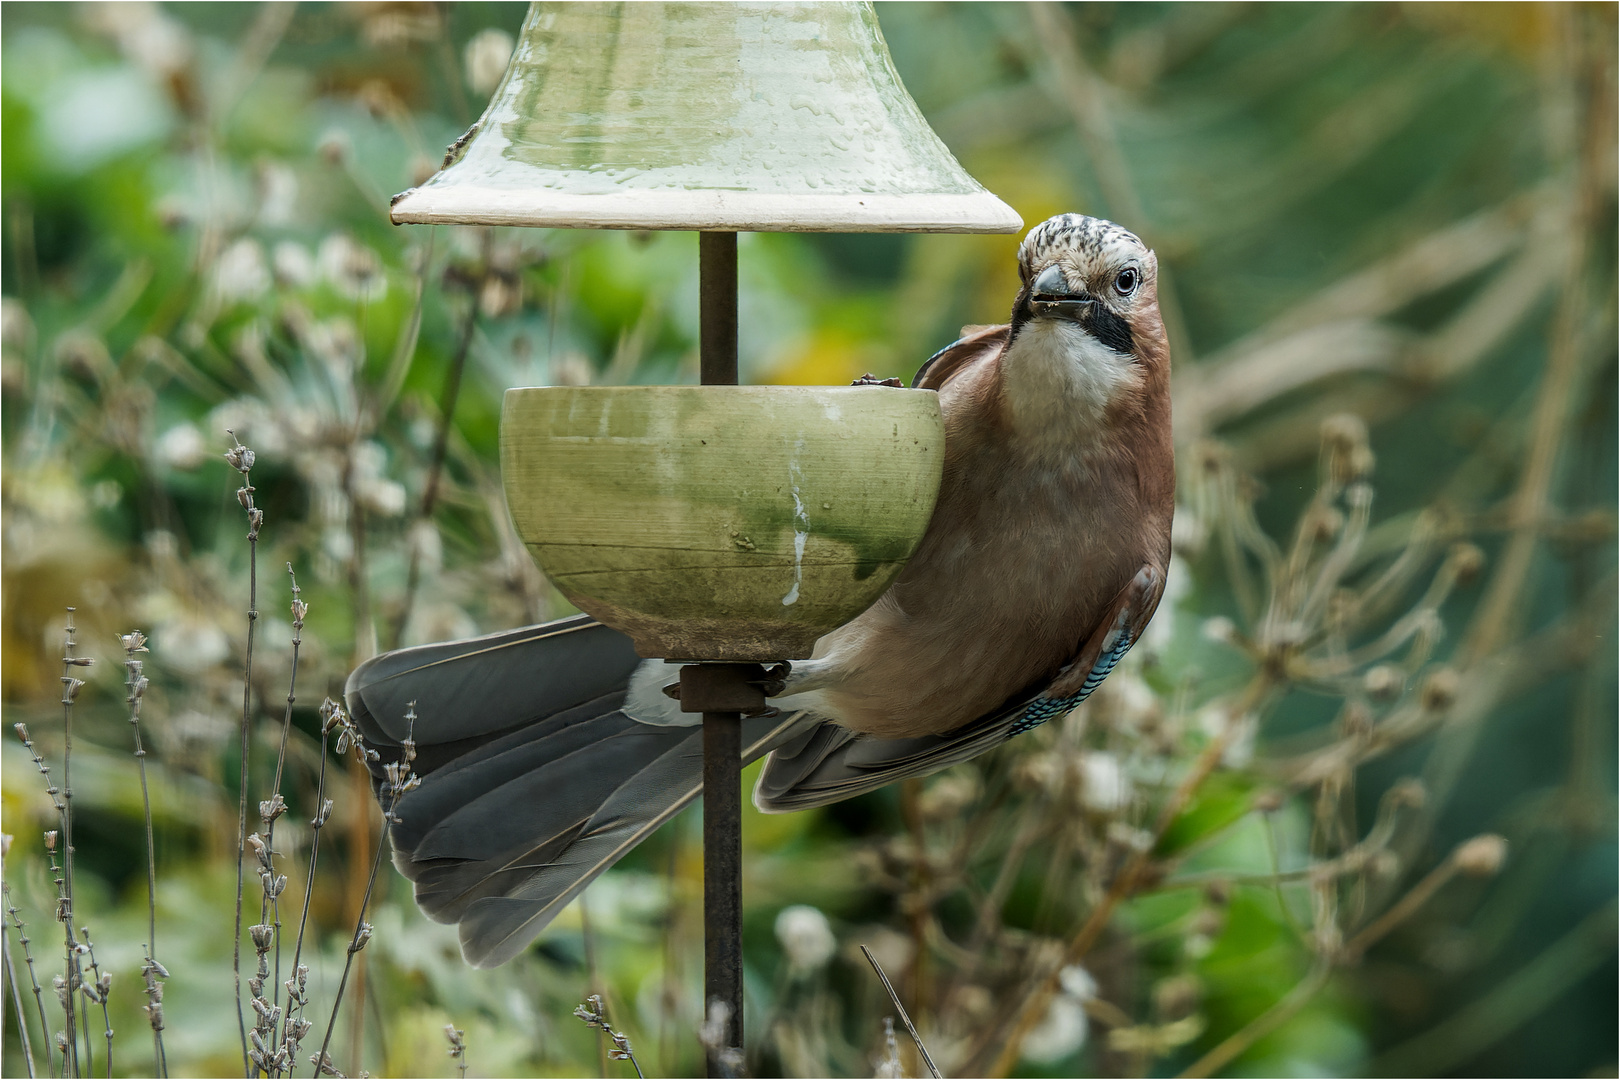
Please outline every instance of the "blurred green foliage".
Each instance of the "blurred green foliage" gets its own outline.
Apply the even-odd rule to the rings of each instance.
[[[1615,17],[1612,5],[880,4],[897,70],[938,132],[973,174],[1033,222],[1067,209],[1114,217],[1159,251],[1173,345],[1183,494],[1172,588],[1151,639],[1084,710],[967,768],[813,813],[745,822],[750,1052],[755,1073],[868,1073],[883,1057],[884,1000],[855,946],[879,953],[948,1069],[992,1069],[1024,1010],[1035,1023],[1005,1062],[1025,1074],[1583,1074],[1615,1064]],[[300,899],[320,749],[314,705],[376,648],[474,634],[566,612],[510,532],[494,464],[499,394],[514,384],[696,382],[696,243],[691,235],[390,227],[387,197],[426,177],[478,112],[523,16],[522,4],[8,5],[2,17],[4,702],[59,763],[61,609],[74,604],[92,669],[74,721],[78,911],[113,982],[118,1074],[150,1070],[138,974],[146,924],[141,808],[114,635],[138,625],[152,636],[147,706],[169,1061],[176,1075],[223,1075],[239,1067],[229,959],[248,554],[226,429],[255,448],[259,544],[253,800],[267,794],[290,658],[285,562],[310,601],[289,752],[285,861]],[[476,973],[384,867],[365,966],[339,1021],[334,1057],[348,1074],[453,1075],[443,1025],[464,1028],[472,1075],[576,1075],[601,1068],[599,1037],[570,1014],[596,991],[650,1074],[699,1071],[700,850],[689,813],[604,877],[514,965]],[[1002,321],[1015,290],[1014,237],[745,235],[741,242],[741,353],[746,382],[837,383],[867,371],[906,375],[965,324]],[[318,1046],[378,828],[365,783],[330,758],[337,807],[311,895]],[[27,756],[4,745],[6,869],[43,980],[61,967],[41,834],[56,818]],[[1146,868],[1093,949],[1039,1000],[1027,996],[1138,854]],[[1469,874],[1449,852],[1481,832],[1508,838],[1501,874]],[[1446,882],[1362,951],[1355,942],[1433,872]],[[1378,500],[1362,537],[1354,494],[1334,469],[1372,480]],[[435,512],[420,516],[441,423],[449,425]],[[1320,584],[1330,598],[1294,626],[1287,590]],[[1221,766],[1179,804],[1175,788],[1213,748]],[[446,388],[465,334],[465,378],[453,402]],[[17,1040],[6,1039],[5,1074],[23,1075]],[[1436,573],[1466,579],[1423,599]]]

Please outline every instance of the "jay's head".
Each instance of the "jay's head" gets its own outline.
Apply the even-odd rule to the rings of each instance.
[[[1158,356],[1160,349],[1145,346],[1162,342],[1163,330],[1157,305],[1157,264],[1155,256],[1134,234],[1109,221],[1072,213],[1055,216],[1030,230],[1021,244],[1018,257],[1022,285],[1012,315],[1013,336],[1036,320],[1060,320],[1075,324],[1102,345],[1116,353],[1139,360]]]

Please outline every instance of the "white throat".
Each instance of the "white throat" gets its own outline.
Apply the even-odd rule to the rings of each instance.
[[[1139,388],[1143,378],[1132,357],[1107,347],[1077,325],[1062,319],[1038,319],[1024,325],[1003,357],[1002,367],[1004,400],[1016,435],[1035,444],[1061,443],[1070,448],[1092,442],[1104,435],[1106,414],[1121,395]]]

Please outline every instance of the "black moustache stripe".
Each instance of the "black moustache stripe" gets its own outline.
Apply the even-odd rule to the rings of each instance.
[[[1120,316],[1098,301],[1091,306],[1090,318],[1088,327],[1095,338],[1104,345],[1120,353],[1129,355],[1133,353],[1133,337],[1128,323]]]

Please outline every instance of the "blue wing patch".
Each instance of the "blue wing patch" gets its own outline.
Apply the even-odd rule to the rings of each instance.
[[[1096,690],[1134,643],[1134,639],[1122,629],[1116,631],[1118,636],[1115,644],[1101,655],[1077,692],[1066,698],[1040,697],[1029,704],[1009,729],[1007,735],[1009,739],[1030,730],[1076,707]]]

